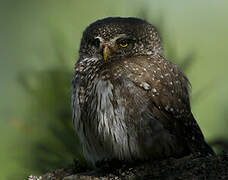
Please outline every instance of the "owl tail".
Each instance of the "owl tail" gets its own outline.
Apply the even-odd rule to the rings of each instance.
[[[215,155],[215,154],[212,148],[207,144],[201,130],[192,114],[190,114],[188,118],[184,119],[183,131],[184,137],[185,140],[189,149],[192,154],[198,154],[204,156],[208,156]]]

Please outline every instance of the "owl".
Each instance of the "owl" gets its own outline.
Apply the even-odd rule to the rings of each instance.
[[[169,61],[163,56],[162,51],[161,41],[157,31],[154,26],[143,20],[136,18],[132,18],[110,17],[96,21],[87,27],[84,32],[81,41],[78,59],[75,66],[75,72],[72,83],[73,90],[72,97],[72,104],[73,124],[80,140],[85,158],[93,164],[105,160],[116,160],[128,162],[133,162],[138,160],[143,161],[164,159],[170,157],[181,157],[193,153],[204,155],[211,155],[215,154],[205,141],[202,133],[198,125],[191,112],[189,97],[189,81],[182,71],[176,65]]]

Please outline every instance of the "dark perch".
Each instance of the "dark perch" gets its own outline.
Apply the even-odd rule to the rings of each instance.
[[[67,168],[54,170],[53,172],[49,172],[43,175],[41,179],[50,179],[55,180],[59,179],[70,180],[77,180],[75,179],[83,180],[100,179],[104,180],[109,179],[127,179],[132,180],[145,179],[152,179],[157,180],[164,179],[171,180],[175,179],[182,180],[194,180],[209,179],[213,180],[222,179],[228,179],[228,154],[222,154],[224,155],[215,156],[201,157],[197,157],[192,155],[179,159],[169,158],[171,159],[160,161],[154,162],[153,164],[149,163],[146,163],[133,166],[122,165],[122,167],[118,169],[113,170],[110,172],[106,172],[102,171],[98,172],[91,171],[81,168],[79,165],[71,166]],[[38,178],[34,176],[30,176],[30,180],[37,180]]]

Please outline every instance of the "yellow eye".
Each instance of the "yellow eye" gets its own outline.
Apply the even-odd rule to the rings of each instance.
[[[123,40],[118,44],[122,47],[127,47],[128,45],[127,41]]]

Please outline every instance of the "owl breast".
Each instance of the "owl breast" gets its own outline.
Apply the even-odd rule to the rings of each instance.
[[[94,164],[98,161],[106,159],[110,159],[129,160],[140,155],[140,152],[137,146],[135,135],[133,133],[129,138],[128,130],[128,126],[125,121],[125,105],[127,101],[125,98],[119,96],[120,90],[119,88],[115,88],[110,80],[105,79],[95,78],[93,81],[88,83],[88,86],[92,87],[92,89],[84,90],[83,110],[81,116],[80,123],[78,123],[79,127],[79,138],[81,139],[81,143],[83,147],[83,151],[86,158],[87,159]],[[83,87],[86,89],[89,87]]]
[[[80,110],[80,115],[74,123],[80,139],[86,159],[94,164],[105,159],[115,159],[128,161],[132,161],[138,159],[143,160],[153,158],[155,159],[161,156],[168,156],[176,150],[177,140],[170,132],[165,129],[163,125],[154,115],[151,111],[152,105],[148,97],[148,86],[138,86],[134,78],[143,78],[138,74],[130,73],[133,76],[129,76],[129,68],[120,63],[114,63],[110,66],[105,66],[99,69],[92,79],[90,73],[85,73],[85,77],[80,79],[87,79],[87,82],[78,83],[74,89],[78,89],[78,104],[72,107]]]

